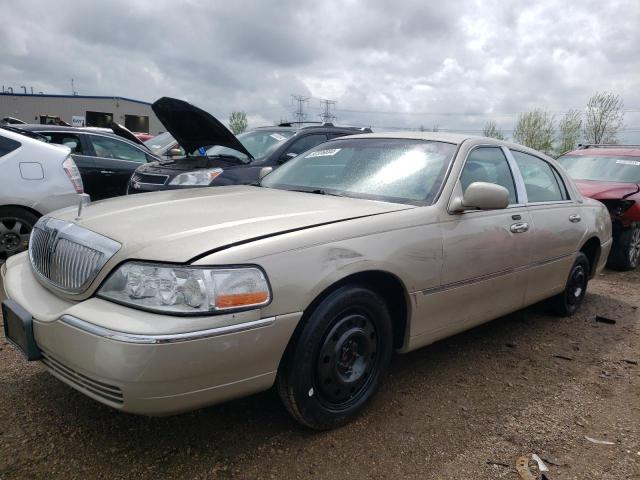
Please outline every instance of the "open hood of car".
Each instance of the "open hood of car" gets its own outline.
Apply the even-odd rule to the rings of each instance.
[[[250,160],[254,158],[235,136],[218,120],[207,112],[184,101],[168,97],[163,97],[153,103],[152,108],[158,118],[185,151],[190,152],[195,152],[198,148],[217,145],[230,148],[247,155]]]

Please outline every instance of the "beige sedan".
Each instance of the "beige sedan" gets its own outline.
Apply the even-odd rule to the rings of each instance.
[[[6,298],[3,309],[6,336],[32,360],[39,360],[52,375],[95,400],[126,412],[162,416],[201,407],[267,389],[275,384],[289,412],[304,425],[319,429],[333,428],[352,419],[375,395],[394,351],[407,352],[545,299],[561,315],[572,315],[581,305],[589,280],[601,270],[611,247],[611,226],[608,211],[598,202],[583,197],[556,161],[528,148],[486,138],[434,133],[380,134],[336,139],[308,151],[265,177],[260,186],[238,186],[168,191],[118,198],[90,205],[80,215],[74,208],[41,218],[34,230],[28,252],[11,258],[1,270]]]

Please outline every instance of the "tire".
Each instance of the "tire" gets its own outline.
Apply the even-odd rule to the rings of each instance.
[[[622,271],[627,271],[635,269],[638,265],[640,260],[640,225],[635,224],[631,227],[620,231],[618,235],[614,237],[614,241],[611,252],[608,259],[608,267]]]
[[[393,350],[391,317],[387,306],[378,294],[362,285],[346,285],[332,292],[317,305],[305,322],[299,334],[287,349],[278,373],[277,386],[280,397],[290,414],[303,425],[316,430],[325,430],[338,427],[352,420],[365,408],[375,394],[388,367]]]
[[[570,316],[577,312],[581,305],[585,295],[589,278],[590,266],[586,255],[580,252],[577,257],[569,273],[565,288],[563,292],[551,298],[551,305],[555,313],[560,316]]]
[[[5,260],[10,256],[23,251],[27,249],[30,235],[33,228],[38,219],[36,215],[29,211],[16,207],[0,207],[0,260]]]

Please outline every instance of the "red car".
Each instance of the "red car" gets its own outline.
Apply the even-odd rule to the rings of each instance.
[[[608,261],[609,267],[621,270],[636,269],[640,260],[640,145],[584,145],[575,150],[565,154],[557,159],[575,181],[583,195],[600,201],[606,205],[612,217],[614,243]]]

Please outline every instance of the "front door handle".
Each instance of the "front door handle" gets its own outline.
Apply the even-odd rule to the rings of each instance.
[[[103,174],[114,174],[115,172],[116,171],[106,170],[100,170],[100,173]]]
[[[510,231],[514,233],[522,233],[527,232],[529,228],[529,224],[525,222],[518,222],[520,223],[515,223],[510,226]]]
[[[569,216],[569,220],[573,223],[576,223],[581,221],[581,217],[580,214],[573,214]]]

